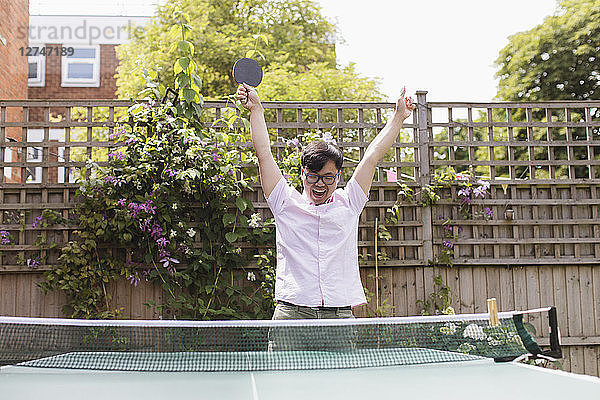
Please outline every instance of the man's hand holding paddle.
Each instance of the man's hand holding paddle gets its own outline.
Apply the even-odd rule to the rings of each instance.
[[[237,97],[245,108],[252,112],[254,108],[262,109],[262,105],[260,101],[259,97],[255,89],[247,84],[243,83],[239,85],[237,92]]]

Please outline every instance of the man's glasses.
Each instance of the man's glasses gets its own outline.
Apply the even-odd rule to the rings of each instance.
[[[336,179],[340,173],[340,171],[335,175],[326,175],[322,176],[317,174],[312,174],[308,173],[304,170],[303,169],[304,175],[305,173],[307,183],[311,184],[315,184],[320,180],[322,180],[324,184],[329,185],[330,185],[334,184]]]

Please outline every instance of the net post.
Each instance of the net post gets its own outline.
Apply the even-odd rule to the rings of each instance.
[[[499,326],[500,325],[498,313],[497,303],[496,298],[489,298],[491,299],[487,299],[488,312],[489,314],[490,326],[495,327]]]
[[[550,346],[550,350],[543,353],[543,355],[549,357],[553,358],[558,359],[562,358],[562,352],[560,340],[560,332],[558,324],[557,314],[556,307],[552,306],[548,311],[549,321]]]

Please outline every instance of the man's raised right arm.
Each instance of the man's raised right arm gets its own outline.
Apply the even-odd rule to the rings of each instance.
[[[264,110],[255,89],[245,84],[239,86],[237,93],[237,98],[241,101],[243,106],[250,111],[250,130],[252,142],[259,162],[259,170],[262,188],[267,199],[275,187],[283,176],[272,155],[269,137],[264,116]]]

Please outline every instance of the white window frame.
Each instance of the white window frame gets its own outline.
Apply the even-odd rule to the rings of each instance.
[[[7,163],[13,162],[13,156],[14,148],[12,147],[8,146],[4,147],[4,162]],[[3,173],[5,182],[12,177],[13,169],[13,167],[2,167],[4,168]],[[7,136],[6,140],[8,143],[12,142],[16,142],[16,140],[12,138],[8,137]]]
[[[43,147],[30,146],[27,150],[27,162],[42,162],[43,151]],[[44,128],[28,128],[27,133],[27,142],[32,143],[39,142],[43,142],[44,134]],[[42,183],[42,167],[29,167],[30,175],[27,180],[27,183]],[[64,142],[65,138],[65,128],[49,128],[49,139],[61,142]],[[58,183],[65,183],[65,167],[58,167]],[[64,161],[64,157],[65,147],[57,147],[57,157],[59,161]],[[73,167],[70,167],[69,182],[74,181]],[[36,149],[37,157],[32,156],[35,154],[30,150],[35,148]]]
[[[34,56],[28,56],[28,63],[37,62],[37,78],[28,78],[28,87],[45,87],[45,59],[46,61],[45,55],[39,54]],[[44,44],[34,44],[30,46],[40,48],[46,45]]]
[[[61,77],[62,75],[61,84],[62,87],[100,87],[100,45],[71,45],[63,44],[62,47],[71,47],[77,49],[95,49],[95,59],[85,58],[70,58],[67,56],[62,56]],[[68,78],[68,65],[77,63],[85,63],[93,65],[93,76],[91,79],[83,78]]]

